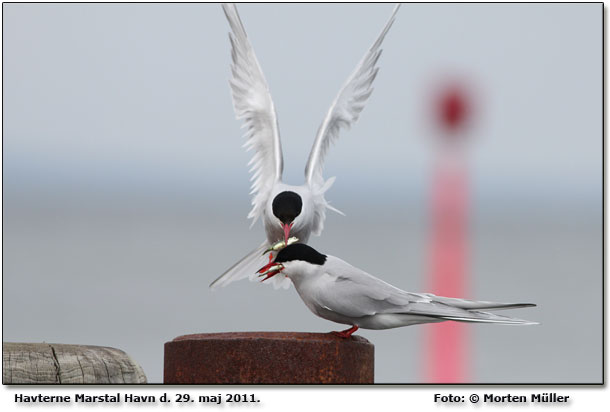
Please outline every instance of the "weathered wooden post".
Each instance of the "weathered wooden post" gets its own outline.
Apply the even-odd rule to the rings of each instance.
[[[169,384],[247,384],[265,383],[270,384],[354,384],[374,382],[374,346],[367,340],[359,336],[343,339],[328,333],[266,332],[235,332],[227,333],[196,334],[180,336],[165,344],[164,373],[164,383]]]
[[[108,347],[81,345],[39,343],[11,343],[3,342],[3,384],[99,384],[116,383],[123,384],[146,383],[146,377],[141,367],[124,352],[118,349]]]

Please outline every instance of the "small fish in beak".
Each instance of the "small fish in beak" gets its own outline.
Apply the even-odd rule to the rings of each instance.
[[[290,245],[299,241],[300,240],[296,237],[290,237],[286,243],[284,240],[281,240],[272,245],[266,250],[263,252],[263,256],[264,255],[270,252],[276,252]]]
[[[262,282],[276,275],[281,272],[284,268],[284,266],[280,263],[276,264],[275,262],[270,262],[270,263],[266,265],[256,273],[260,273],[259,277],[266,275],[266,277],[260,281]]]

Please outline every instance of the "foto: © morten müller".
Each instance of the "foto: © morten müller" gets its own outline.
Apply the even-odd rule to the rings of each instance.
[[[483,398],[483,402],[496,403],[527,403],[527,397],[523,395],[501,395],[485,394]],[[563,403],[568,402],[569,396],[559,395],[555,393],[544,393],[540,394],[532,394],[530,398],[530,402],[547,403]]]

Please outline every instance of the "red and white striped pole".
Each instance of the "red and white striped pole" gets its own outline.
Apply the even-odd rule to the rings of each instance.
[[[469,187],[467,164],[464,152],[467,126],[471,105],[464,89],[457,85],[452,85],[441,91],[435,102],[435,119],[441,132],[440,144],[433,168],[430,198],[430,221],[431,225],[427,285],[430,292],[439,295],[451,297],[467,297],[469,280],[468,273],[468,254],[469,250],[467,236]],[[426,355],[425,380],[430,383],[456,383],[469,381],[469,342],[468,325],[457,322],[443,322],[443,323],[426,326],[425,335]]]

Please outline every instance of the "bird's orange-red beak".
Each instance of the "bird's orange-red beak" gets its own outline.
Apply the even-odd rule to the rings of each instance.
[[[275,262],[270,259],[270,262],[257,271],[258,274],[259,272],[259,277],[262,276],[266,275],[266,277],[261,281],[264,281],[274,276],[279,273],[283,270],[283,265],[275,263]]]
[[[288,242],[291,228],[292,227],[294,223],[293,222],[289,224],[282,224],[282,225],[284,232],[284,241],[287,246]]]

